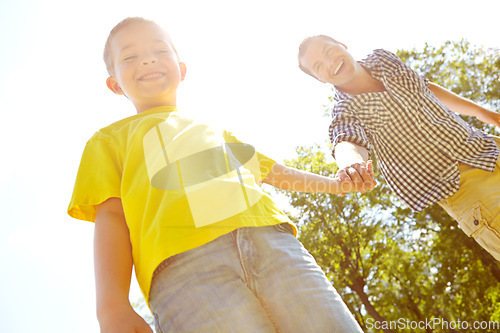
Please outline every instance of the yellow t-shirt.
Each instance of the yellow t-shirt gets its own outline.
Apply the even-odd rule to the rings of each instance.
[[[242,143],[226,131],[221,131],[183,116],[175,107],[157,107],[119,121],[99,131],[88,141],[83,154],[68,212],[72,217],[93,222],[95,218],[95,206],[112,197],[121,198],[127,225],[129,229],[136,275],[144,296],[148,301],[152,275],[157,266],[168,257],[203,245],[238,228],[271,225],[290,221],[258,184],[268,174],[275,162],[258,152],[250,145]]]

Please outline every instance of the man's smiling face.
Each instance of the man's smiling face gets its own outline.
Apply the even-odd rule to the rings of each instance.
[[[314,37],[309,43],[304,53],[300,58],[301,66],[306,69],[309,73],[321,82],[327,82],[339,87],[344,83],[350,81],[354,72],[354,67],[355,61],[348,51],[346,47],[341,43],[329,40],[319,37]]]

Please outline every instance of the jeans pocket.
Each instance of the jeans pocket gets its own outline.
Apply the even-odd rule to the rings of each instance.
[[[459,216],[457,217],[457,221],[461,229],[470,237],[476,238],[475,236],[481,233],[481,232],[484,227],[485,221],[483,217],[481,212],[481,208],[479,204],[475,204],[471,209],[468,209]]]
[[[492,218],[488,211],[478,203],[471,207],[472,208],[465,211],[457,220],[458,223],[462,229],[468,236],[472,237],[485,249],[494,257],[498,260],[500,260],[500,230],[494,229]]]
[[[155,329],[156,333],[163,333],[163,332],[160,327],[159,318],[157,314],[155,313],[153,313],[155,325]]]
[[[294,233],[293,226],[286,222],[284,223],[277,224],[273,226],[276,231],[283,233],[289,233],[293,235],[294,235]]]

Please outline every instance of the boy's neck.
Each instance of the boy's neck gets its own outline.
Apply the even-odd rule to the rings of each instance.
[[[166,103],[155,103],[140,105],[135,105],[137,113],[138,114],[139,114],[147,110],[159,107],[176,107],[176,105],[175,100],[174,102]]]

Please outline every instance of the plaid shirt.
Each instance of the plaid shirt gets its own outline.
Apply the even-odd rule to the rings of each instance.
[[[384,50],[376,50],[360,63],[376,79],[384,84],[386,91],[351,95],[336,90],[334,98],[335,103],[332,113],[333,118],[329,131],[333,146],[342,141],[348,141],[373,150],[377,158],[378,166],[392,191],[413,210],[418,211],[454,194],[459,189],[459,179],[458,162],[491,172],[494,168],[499,154],[499,150],[494,140],[483,132],[471,126],[441,103],[428,88],[428,81],[404,64],[396,55]]]

